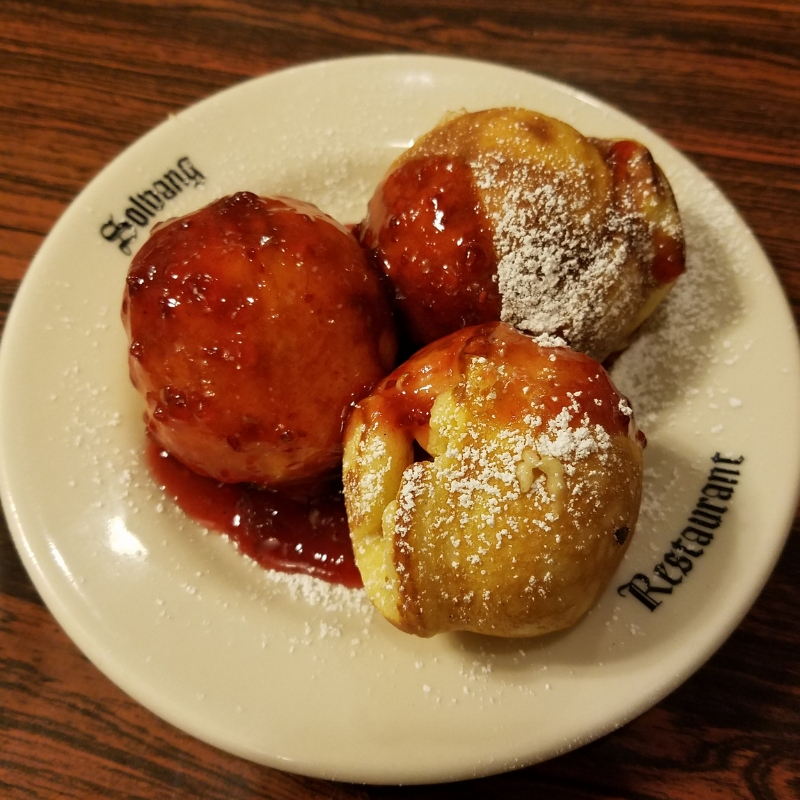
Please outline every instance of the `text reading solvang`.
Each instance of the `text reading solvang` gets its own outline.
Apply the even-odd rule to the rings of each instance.
[[[205,176],[193,164],[189,157],[185,156],[179,159],[174,167],[168,169],[145,189],[137,193],[132,193],[127,199],[130,205],[122,212],[122,217],[118,222],[113,213],[100,227],[100,234],[105,240],[116,244],[124,254],[131,255],[131,243],[137,238],[139,229],[148,227],[157,215],[165,208],[166,204],[188,188],[193,188],[205,184]]]

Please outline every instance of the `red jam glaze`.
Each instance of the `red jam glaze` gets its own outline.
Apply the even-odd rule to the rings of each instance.
[[[685,251],[683,243],[668,235],[661,230],[657,230],[653,235],[654,256],[650,267],[651,273],[656,281],[661,284],[668,284],[674,282],[685,270]]]
[[[657,168],[648,150],[640,143],[630,140],[620,140],[610,143],[595,141],[598,147],[611,167],[615,187],[624,192],[630,192],[639,197],[646,197],[655,184],[657,190]],[[666,233],[663,229],[656,227],[653,234],[653,249],[654,253],[650,268],[651,276],[660,284],[668,284],[674,282],[685,270],[685,248],[683,242]]]
[[[375,192],[369,204],[367,218],[358,228],[361,241],[394,286],[397,307],[406,328],[405,333],[416,346],[423,345],[461,328],[500,318],[501,300],[496,280],[496,259],[491,231],[475,187],[472,169],[461,160],[437,156],[410,160],[391,172]]]
[[[570,408],[578,425],[586,417],[592,425],[599,425],[610,435],[637,435],[631,417],[620,409],[622,397],[601,365],[589,357],[565,347],[544,347],[506,323],[493,322],[460,330],[422,349],[383,380],[359,406],[369,416],[377,416],[397,430],[403,430],[425,448],[431,410],[436,397],[459,384],[468,359],[479,355],[505,368],[504,386],[491,410],[501,423],[514,423],[530,412],[531,399],[541,407],[543,420],[553,419],[565,408]]]
[[[643,146],[637,142],[632,140],[618,140],[610,143],[607,148],[605,155],[606,161],[612,165],[614,183],[617,185],[624,183],[629,179],[631,168],[631,164],[635,157],[641,154],[644,150]]]
[[[283,572],[307,574],[331,583],[359,589],[363,584],[354,560],[340,482],[333,480],[279,490],[260,488],[252,484],[226,484],[198,475],[170,456],[149,439],[146,456],[148,465],[155,480],[188,516],[210,529],[227,535],[243,553],[265,568]]]
[[[305,479],[336,467],[341,457],[343,427],[352,405],[395,365],[396,345],[394,322],[381,273],[369,264],[358,242],[345,228],[309,204],[282,198],[261,198],[245,191],[222,199],[190,215],[159,225],[134,258],[128,276],[122,314],[130,339],[129,362],[131,380],[145,398],[147,430],[170,453],[196,471],[225,482],[249,481],[267,485]]]

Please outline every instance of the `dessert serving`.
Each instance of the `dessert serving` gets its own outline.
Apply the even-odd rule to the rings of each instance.
[[[341,458],[343,426],[352,403],[361,398],[395,364],[396,338],[391,312],[379,277],[369,266],[359,245],[346,229],[309,204],[284,198],[264,198],[242,191],[187,216],[158,226],[130,264],[123,303],[123,320],[130,339],[129,360],[131,380],[146,400],[146,428],[158,444],[192,470],[226,483],[245,481],[269,486],[313,478],[338,467]]]
[[[504,323],[488,323],[459,331],[424,348],[380,383],[355,409],[347,426],[343,482],[356,561],[370,599],[388,620],[403,630],[426,637],[449,629],[518,637],[538,635],[571,626],[592,606],[621,560],[635,526],[641,497],[642,442],[630,408],[597,361],[562,346],[539,342]]]
[[[2,500],[22,562],[67,635],[116,684],[169,723],[231,753],[282,769],[359,783],[427,784],[516,769],[588,742],[640,714],[699,667],[737,625],[773,569],[794,512],[800,458],[796,448],[800,358],[790,312],[762,249],[732,205],[696,167],[654,132],[586,94],[524,72],[479,62],[418,56],[341,59],[272,73],[228,90],[168,119],[109,164],[67,210],[45,242],[14,300],[2,341]],[[245,189],[266,197],[286,195],[309,201],[347,226],[364,219],[371,194],[399,151],[434,125],[446,110],[489,108],[490,104],[528,106],[569,122],[586,135],[634,138],[646,143],[674,186],[686,232],[687,271],[609,371],[647,435],[641,510],[620,565],[596,604],[570,629],[527,640],[454,632],[423,639],[387,623],[368,598],[355,567],[342,494],[340,461],[336,516],[316,500],[286,512],[287,484],[223,483],[186,469],[143,432],[146,401],[128,380],[128,343],[117,315],[131,258],[100,232],[111,214],[118,223],[133,198],[185,154],[205,177],[154,212],[154,222],[184,215]],[[696,505],[716,453],[743,461],[733,502],[701,558],[671,548]],[[652,614],[629,590],[622,597],[616,589],[640,573],[661,589],[665,580],[652,570],[668,553],[667,576],[680,584],[650,598],[662,602]],[[344,547],[313,552],[336,519]],[[341,559],[353,569],[316,571]],[[133,255],[146,244],[145,226],[140,227]],[[434,457],[412,444],[419,464]],[[295,556],[300,546],[310,559],[300,567]],[[312,522],[305,535],[295,523]],[[747,546],[758,529],[758,548]]]
[[[565,123],[525,109],[499,108],[453,116],[420,138],[395,161],[374,194],[357,234],[395,287],[396,303],[408,336],[419,346],[467,325],[502,319],[527,332],[557,334],[572,347],[601,360],[623,349],[684,269],[684,244],[680,219],[669,184],[645,147],[630,140],[613,141],[587,138]]]
[[[305,201],[240,192],[156,227],[130,266],[123,302],[131,379],[145,400],[151,472],[189,515],[225,534],[262,566],[364,588],[375,607],[398,629],[425,637],[454,629],[508,637],[533,636],[570,627],[594,604],[618,565],[634,532],[641,498],[643,437],[625,400],[598,361],[620,351],[683,270],[683,236],[669,185],[645,148],[633,141],[588,140],[568,125],[533,112],[506,108],[456,116],[424,136],[397,161],[371,198],[366,219],[350,231]]]

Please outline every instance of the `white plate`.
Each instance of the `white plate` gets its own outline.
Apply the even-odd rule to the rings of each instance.
[[[334,779],[380,783],[444,781],[494,773],[540,761],[599,737],[650,707],[698,668],[736,627],[765,582],[780,552],[796,506],[800,456],[800,358],[791,315],[771,267],[741,219],[714,186],[681,155],[643,126],[589,96],[530,74],[477,62],[421,56],[351,58],[290,69],[239,85],[170,118],[119,156],[90,183],[53,229],[28,272],[8,320],[0,362],[0,476],[6,513],[25,565],[54,616],[95,664],[130,695],[173,724],[232,753],[281,769]],[[182,187],[155,217],[180,215],[236,190],[289,194],[310,200],[346,223],[359,220],[376,182],[392,158],[449,110],[523,105],[566,120],[588,135],[637,138],[650,147],[674,186],[687,228],[690,269],[646,335],[614,368],[621,389],[631,394],[649,441],[642,521],[628,555],[599,605],[574,630],[536,640],[500,641],[462,634],[419,641],[398,632],[372,612],[361,594],[263,572],[238,555],[227,542],[185,520],[154,488],[141,461],[143,437],[140,401],[128,381],[119,305],[129,257],[100,233],[111,217],[118,224],[136,199],[186,156],[206,182]],[[655,610],[616,588],[640,572],[650,577],[691,517],[716,453],[745,460],[726,476],[737,481],[716,534],[700,557],[685,555],[693,568]]]

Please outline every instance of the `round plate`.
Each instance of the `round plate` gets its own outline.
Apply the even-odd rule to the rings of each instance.
[[[80,648],[120,687],[168,722],[229,752],[281,769],[338,780],[385,783],[445,781],[495,773],[552,757],[613,730],[654,704],[699,667],[735,628],[761,589],[779,554],[796,508],[799,464],[800,359],[793,321],[772,269],[749,231],[723,196],[693,165],[648,129],[591,97],[528,73],[476,62],[423,56],[384,56],[318,63],[272,74],[234,87],[171,117],[123,153],[91,182],[57,223],[31,266],[7,322],[0,363],[0,473],[5,511],[24,562],[48,607]],[[650,148],[674,187],[687,233],[689,270],[640,339],[615,365],[614,378],[633,401],[649,441],[641,522],[625,560],[596,608],[570,631],[533,640],[497,640],[471,635],[443,635],[426,641],[401,634],[373,612],[362,593],[261,570],[238,554],[228,542],[186,520],[156,489],[143,465],[142,406],[129,381],[119,307],[129,259],[155,221],[189,212],[238,189],[303,197],[347,224],[361,219],[373,188],[392,159],[449,111],[514,104],[561,118],[589,136],[637,138]]]

